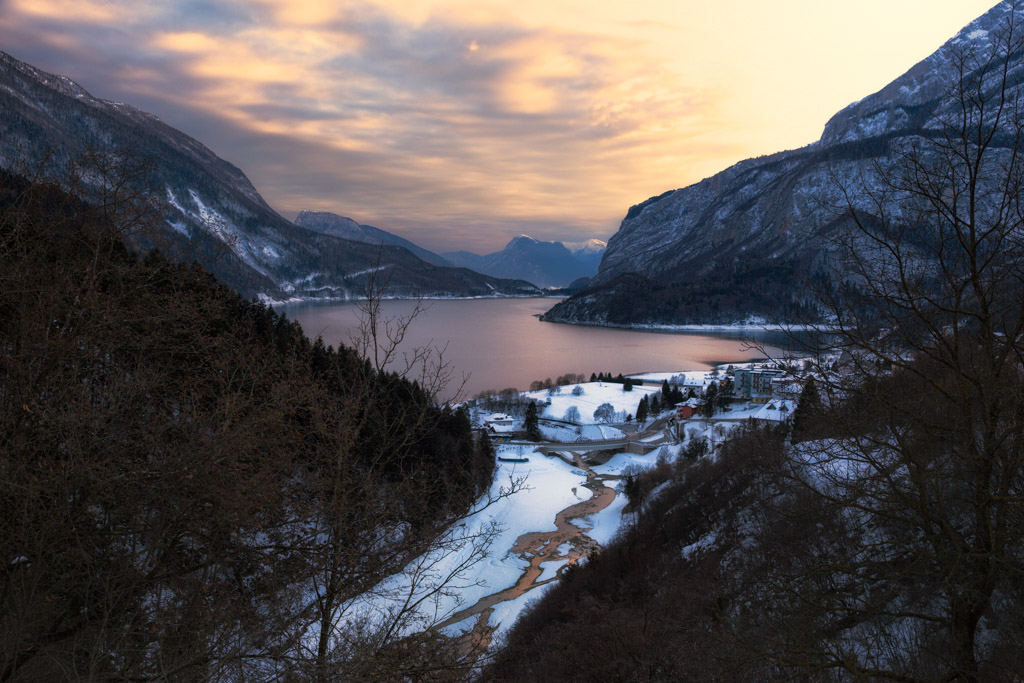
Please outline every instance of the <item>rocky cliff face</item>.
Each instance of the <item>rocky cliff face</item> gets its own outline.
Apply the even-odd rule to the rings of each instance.
[[[1009,19],[1024,23],[1024,12],[1004,1],[973,22],[934,53],[882,90],[841,110],[827,124],[820,140],[804,148],[747,160],[693,185],[656,196],[630,208],[617,233],[611,239],[591,288],[551,310],[546,317],[551,320],[612,324],[648,323],[731,322],[754,316],[784,316],[805,313],[809,304],[801,284],[829,254],[828,233],[836,229],[847,199],[843,191],[877,185],[877,170],[894,167],[894,150],[923,136],[935,135],[956,103],[949,90],[963,78],[974,79],[977,73],[961,73],[957,55],[971,54],[971,65],[983,64],[996,48]],[[1024,79],[1021,54],[1010,55],[1010,82],[1017,88]],[[866,197],[853,196],[853,206],[868,213],[876,209]],[[637,303],[628,300],[646,291]]]
[[[383,271],[390,284],[389,295],[465,296],[532,295],[538,292],[530,283],[499,280],[468,271],[428,264],[402,246],[366,244],[300,228],[279,215],[265,202],[241,170],[220,158],[197,141],[130,105],[97,99],[66,77],[47,74],[0,51],[0,167],[30,177],[50,177],[69,185],[68,165],[91,152],[92,162],[79,166],[80,189],[86,194],[98,190],[104,169],[116,175],[129,168],[141,172],[131,191],[146,191],[158,217],[152,232],[133,240],[136,247],[146,249],[156,245],[180,260],[199,260],[225,282],[246,296],[260,295],[273,299],[304,298],[349,298],[361,296],[368,277]]]

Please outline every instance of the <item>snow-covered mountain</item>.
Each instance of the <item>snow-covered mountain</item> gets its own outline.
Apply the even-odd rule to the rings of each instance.
[[[97,99],[66,77],[47,74],[0,51],[0,167],[30,177],[51,177],[70,185],[69,164],[90,152],[92,161],[81,168],[79,190],[89,194],[108,170],[123,178],[126,167],[140,172],[133,189],[147,191],[159,217],[149,232],[133,237],[136,248],[158,247],[180,260],[199,260],[225,282],[246,296],[262,295],[274,299],[301,298],[348,298],[361,296],[368,276],[387,269],[391,295],[464,296],[524,295],[538,293],[530,283],[500,280],[457,268],[447,268],[425,262],[402,246],[367,244],[301,228],[280,216],[266,203],[241,170],[220,158],[199,142],[130,105]]]
[[[329,212],[301,211],[293,222],[297,225],[319,233],[331,235],[345,239],[377,245],[384,244],[404,247],[421,259],[429,263],[440,266],[451,266],[452,264],[440,256],[404,238],[373,226],[360,224],[352,219]]]
[[[585,265],[592,268],[595,274],[607,248],[607,242],[597,239],[591,239],[583,242],[563,242],[563,245],[572,252],[573,256],[579,261]]]
[[[519,235],[511,240],[503,250],[482,256],[466,251],[444,253],[443,255],[449,262],[496,277],[523,279],[543,287],[563,287],[578,279],[595,275],[606,245],[603,241],[594,239],[569,245],[559,242],[537,240],[527,235]]]
[[[653,197],[630,208],[616,233],[612,237],[591,288],[553,308],[545,319],[601,324],[729,322],[755,315],[792,315],[806,309],[807,302],[799,283],[829,255],[825,234],[835,227],[845,201],[842,189],[871,184],[879,168],[892,168],[895,161],[892,150],[921,136],[934,134],[957,102],[947,93],[963,77],[974,78],[977,74],[958,71],[958,55],[973,54],[972,64],[980,64],[997,46],[999,35],[1014,11],[1016,24],[1024,26],[1024,10],[1009,2],[1001,2],[891,84],[833,115],[819,140],[803,148],[746,160],[696,184]],[[1010,85],[1019,89],[1024,77],[1024,60],[1019,52],[1010,55]],[[855,203],[858,208],[871,213],[869,202]]]

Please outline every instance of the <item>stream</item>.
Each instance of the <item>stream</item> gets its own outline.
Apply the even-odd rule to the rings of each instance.
[[[520,535],[508,552],[528,562],[528,566],[513,585],[481,598],[474,604],[458,611],[433,628],[441,629],[475,616],[477,620],[472,629],[465,636],[474,650],[482,652],[489,646],[492,635],[497,627],[488,625],[496,604],[517,599],[533,589],[559,579],[566,568],[600,548],[599,544],[586,534],[587,529],[575,525],[572,521],[604,510],[615,500],[615,488],[605,485],[606,481],[622,479],[619,475],[599,475],[587,466],[579,454],[572,454],[572,459],[556,454],[548,457],[557,457],[587,473],[587,478],[583,486],[595,493],[590,499],[570,505],[556,514],[554,531],[528,532]],[[544,571],[541,563],[567,560],[555,576],[540,581]],[[569,545],[567,552],[562,553],[559,548]]]

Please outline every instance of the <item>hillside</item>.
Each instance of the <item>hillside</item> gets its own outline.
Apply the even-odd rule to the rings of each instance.
[[[546,319],[564,322],[623,325],[639,323],[729,323],[755,317],[792,321],[807,318],[813,300],[806,285],[829,269],[844,237],[850,210],[877,217],[893,212],[892,206],[878,195],[892,176],[902,172],[904,153],[925,138],[942,138],[959,111],[956,88],[1002,67],[998,50],[1010,17],[1020,23],[1024,9],[1002,1],[929,56],[883,89],[841,110],[828,122],[819,140],[807,147],[743,161],[699,183],[652,197],[630,208],[609,245],[590,288],[548,311]],[[1020,92],[1024,55],[1014,50],[1006,62],[1012,94]],[[1011,137],[993,141],[1008,155]]]
[[[282,670],[309,680],[329,669],[340,678],[384,677],[378,657],[407,632],[401,616],[353,625],[340,617],[353,598],[437,544],[438,534],[489,487],[495,460],[486,443],[475,440],[466,413],[437,406],[418,384],[372,367],[348,348],[332,348],[304,336],[299,327],[261,304],[245,301],[197,265],[173,264],[154,251],[140,261],[122,242],[127,224],[112,223],[101,208],[84,204],[53,186],[35,185],[0,172],[0,544],[4,549],[5,608],[0,615],[0,671],[8,681],[87,679],[153,680],[173,674],[189,680],[279,680]],[[441,639],[433,639],[429,656],[415,656],[419,669],[453,654]],[[397,650],[385,659],[395,672],[414,664]],[[372,646],[358,638],[378,632]]]
[[[503,280],[425,262],[403,247],[347,240],[301,228],[281,217],[266,203],[241,170],[217,156],[198,141],[130,105],[97,99],[68,78],[45,73],[0,51],[0,167],[28,177],[59,179],[66,187],[102,202],[99,179],[146,195],[150,212],[161,218],[146,239],[131,237],[134,247],[146,250],[156,245],[175,260],[202,262],[220,279],[247,297],[262,295],[272,300],[361,297],[370,275],[385,272],[392,296],[461,296],[532,295],[538,292],[530,283]]]
[[[298,226],[320,233],[327,234],[354,241],[380,245],[385,244],[403,247],[428,263],[439,266],[452,266],[447,260],[428,250],[423,248],[404,238],[373,226],[360,224],[353,220],[330,212],[300,211],[294,222]]]

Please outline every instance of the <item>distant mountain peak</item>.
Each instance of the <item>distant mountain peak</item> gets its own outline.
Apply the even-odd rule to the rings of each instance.
[[[606,243],[595,239],[574,243],[580,249],[571,249],[564,243],[556,241],[542,241],[525,234],[520,234],[510,240],[503,250],[482,256],[467,252],[451,252],[443,254],[450,262],[498,277],[513,277],[526,280],[545,287],[563,287],[582,278],[586,279],[595,274]]]
[[[578,256],[582,254],[599,254],[606,250],[607,246],[607,242],[593,238],[588,240],[580,242],[562,242],[565,247]]]
[[[520,234],[510,240],[506,247],[507,248],[513,247],[514,245],[533,244],[542,244],[543,242],[525,234]]]

